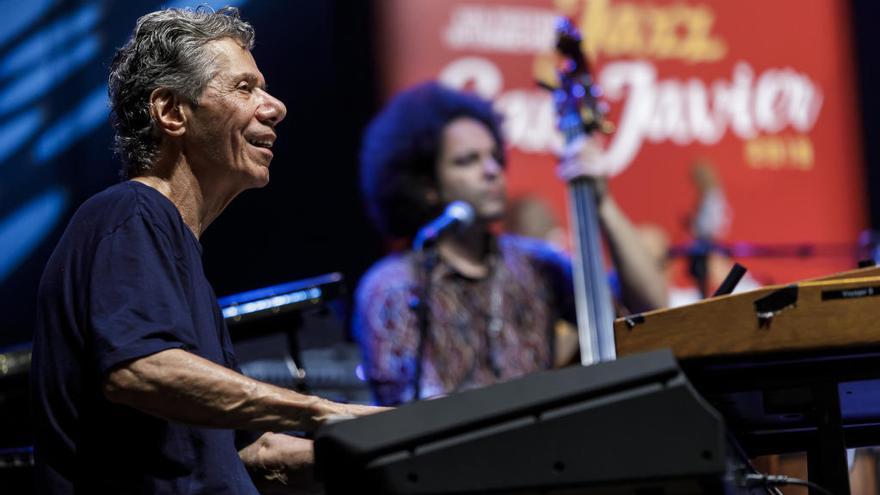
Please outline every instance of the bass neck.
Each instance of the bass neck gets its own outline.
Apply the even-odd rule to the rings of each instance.
[[[568,187],[568,202],[574,251],[572,256],[576,311],[581,359],[583,365],[616,359],[614,339],[613,324],[615,316],[611,292],[608,282],[602,254],[601,229],[599,224],[597,206],[597,194],[595,183],[589,179],[581,177],[570,181]]]

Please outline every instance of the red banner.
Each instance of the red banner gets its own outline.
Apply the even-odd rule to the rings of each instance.
[[[689,224],[699,197],[690,172],[697,159],[713,164],[729,206],[720,243],[742,242],[768,248],[796,244],[819,245],[819,256],[777,258],[759,256],[739,259],[763,283],[779,283],[852,268],[856,254],[824,252],[836,246],[854,245],[867,222],[847,3],[834,0],[643,1],[583,0],[384,0],[380,5],[381,60],[388,94],[424,80],[437,79],[457,87],[468,87],[494,100],[504,116],[510,151],[509,179],[512,196],[535,195],[545,199],[560,219],[566,219],[564,185],[554,176],[554,151],[560,143],[549,93],[535,86],[535,78],[552,78],[555,16],[570,15],[584,34],[584,46],[603,91],[617,130],[608,137],[605,152],[615,197],[636,224],[658,224],[677,245],[693,239]]]

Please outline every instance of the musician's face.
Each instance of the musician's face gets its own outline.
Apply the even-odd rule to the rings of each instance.
[[[500,150],[489,129],[479,121],[468,117],[460,117],[450,122],[443,131],[442,146],[437,168],[440,200],[445,204],[458,200],[466,201],[473,206],[479,220],[488,221],[498,220],[503,216],[506,204],[506,182]]]
[[[188,108],[187,145],[192,168],[202,176],[223,184],[229,184],[239,189],[264,186],[269,181],[269,166],[273,156],[271,148],[275,140],[275,127],[286,115],[285,105],[266,91],[266,84],[250,52],[231,39],[226,38],[211,42],[207,48],[214,56],[216,74],[208,83],[195,108]]]

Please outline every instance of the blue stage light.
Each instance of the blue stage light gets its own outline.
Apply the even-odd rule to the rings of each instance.
[[[0,256],[0,283],[8,276],[52,230],[65,210],[68,202],[68,196],[65,189],[61,187],[54,187],[0,220],[0,246],[3,246],[3,256]]]
[[[48,60],[54,53],[64,51],[77,38],[86,33],[96,25],[101,16],[102,12],[99,6],[95,4],[87,4],[72,14],[56,22],[17,45],[0,63],[0,77],[7,77],[31,65],[36,61]]]
[[[1,46],[27,28],[57,2],[54,0],[31,0],[27,1],[15,0],[4,0],[0,2],[0,12],[6,13],[0,19],[0,46]]]
[[[289,293],[256,300],[237,305],[225,307],[222,310],[224,318],[232,318],[270,309],[278,308],[292,304],[314,300],[320,300],[322,293],[321,288],[311,288],[309,289],[296,291]]]
[[[199,6],[207,6],[214,10],[218,10],[225,6],[239,7],[247,2],[244,0],[213,0],[209,1],[201,0],[177,0],[163,5],[163,8],[192,8],[194,9]]]
[[[221,307],[224,318],[240,320],[244,316],[266,312],[270,314],[316,304],[323,301],[327,297],[337,297],[342,281],[342,276],[338,272],[261,288],[219,298],[218,303]]]
[[[9,84],[0,91],[0,116],[32,102],[36,99],[45,95],[48,91],[64,81],[65,77],[97,55],[100,44],[98,37],[94,35],[88,35],[68,51],[52,60],[38,66],[32,71]]]
[[[15,118],[0,125],[0,165],[10,157],[36,133],[44,121],[44,113],[39,109],[33,109]]]
[[[106,86],[102,84],[85,97],[75,109],[59,119],[48,129],[42,134],[33,149],[33,159],[36,163],[41,164],[63,152],[102,123],[106,122],[109,113],[108,98]]]

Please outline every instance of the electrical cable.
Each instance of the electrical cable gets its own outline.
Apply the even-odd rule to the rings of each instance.
[[[771,487],[783,485],[793,485],[804,486],[817,491],[825,495],[834,495],[832,492],[813,482],[788,476],[760,474],[756,473],[747,473],[742,479],[745,485],[750,487],[758,485],[767,487]]]

